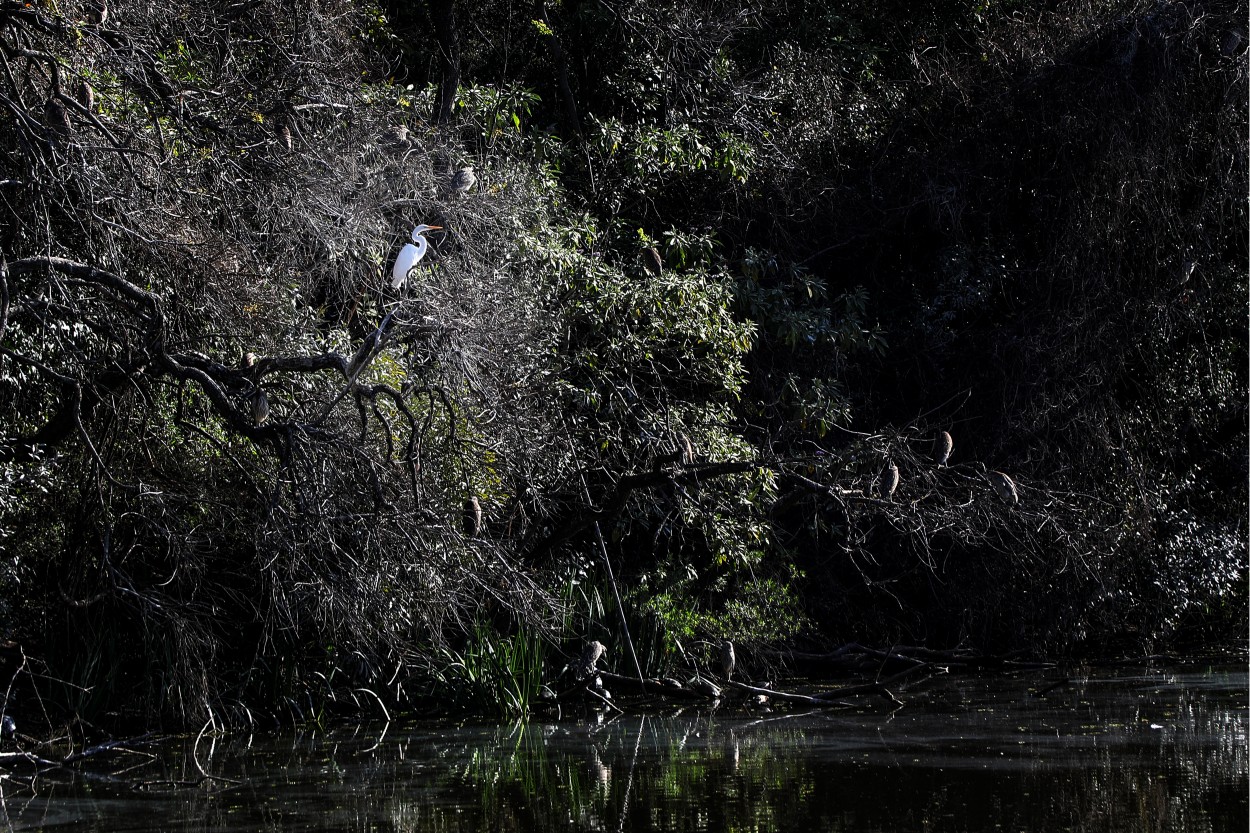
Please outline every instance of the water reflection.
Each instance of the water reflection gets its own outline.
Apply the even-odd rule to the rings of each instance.
[[[1036,677],[951,678],[909,695],[907,707],[891,715],[876,712],[749,715],[731,710],[506,726],[412,725],[211,740],[165,745],[151,760],[118,754],[111,776],[13,772],[1,783],[4,819],[12,830],[72,826],[87,830],[258,830],[465,831],[787,830],[882,831],[902,829],[1153,830],[1220,831],[1247,827],[1247,674],[1241,671],[1200,674],[1145,674],[1074,679],[1041,697],[1035,694],[1055,681]]]

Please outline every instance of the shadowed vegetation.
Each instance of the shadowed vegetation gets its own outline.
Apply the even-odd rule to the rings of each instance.
[[[744,667],[769,668],[783,647],[892,642],[1069,657],[1192,649],[1243,634],[1246,614],[1246,5],[1233,2],[1080,2],[1052,10],[1014,2],[929,4],[793,3],[779,6],[667,3],[381,3],[124,4],[101,22],[88,2],[0,4],[0,251],[0,603],[16,709],[99,721],[308,720],[336,712],[440,706],[521,713],[588,639],[602,640],[616,672],[661,675],[698,665],[699,646],[732,637]],[[390,289],[391,264],[417,222],[443,226],[406,288]],[[955,439],[948,465],[933,450],[941,430]]]

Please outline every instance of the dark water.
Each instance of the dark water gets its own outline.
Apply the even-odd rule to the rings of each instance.
[[[1057,678],[1041,675],[943,678],[905,697],[907,706],[889,715],[872,702],[864,711],[752,714],[727,707],[598,720],[594,716],[508,726],[423,724],[273,735],[177,741],[152,750],[153,758],[118,752],[81,774],[3,769],[1,821],[11,829],[67,828],[106,831],[231,831],[274,830],[425,831],[672,830],[815,831],[975,830],[1032,831],[1247,831],[1247,672],[1241,669],[1184,673],[1096,674],[1080,677],[1040,698],[1035,694]],[[202,771],[242,783],[202,780]]]

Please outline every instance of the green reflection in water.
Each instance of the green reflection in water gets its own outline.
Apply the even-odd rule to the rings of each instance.
[[[15,830],[69,824],[87,830],[631,831],[912,830],[1244,830],[1247,826],[1247,674],[1240,671],[1184,675],[1147,673],[1077,679],[1042,698],[1031,694],[1049,682],[1037,677],[958,678],[910,694],[907,707],[892,715],[877,712],[749,715],[731,710],[499,726],[421,724],[200,742],[197,759],[207,772],[243,781],[240,787],[209,781],[191,789],[166,783],[200,779],[190,743],[165,747],[157,759],[116,779],[46,775],[39,779],[0,781],[7,821]],[[136,779],[149,782],[143,792],[130,789]]]

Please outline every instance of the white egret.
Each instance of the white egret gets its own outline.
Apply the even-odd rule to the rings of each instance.
[[[402,248],[397,258],[392,271],[392,289],[399,290],[406,284],[410,272],[425,256],[429,247],[429,242],[422,236],[426,231],[442,229],[442,226],[421,224],[413,229],[411,236],[413,243],[405,244]]]

